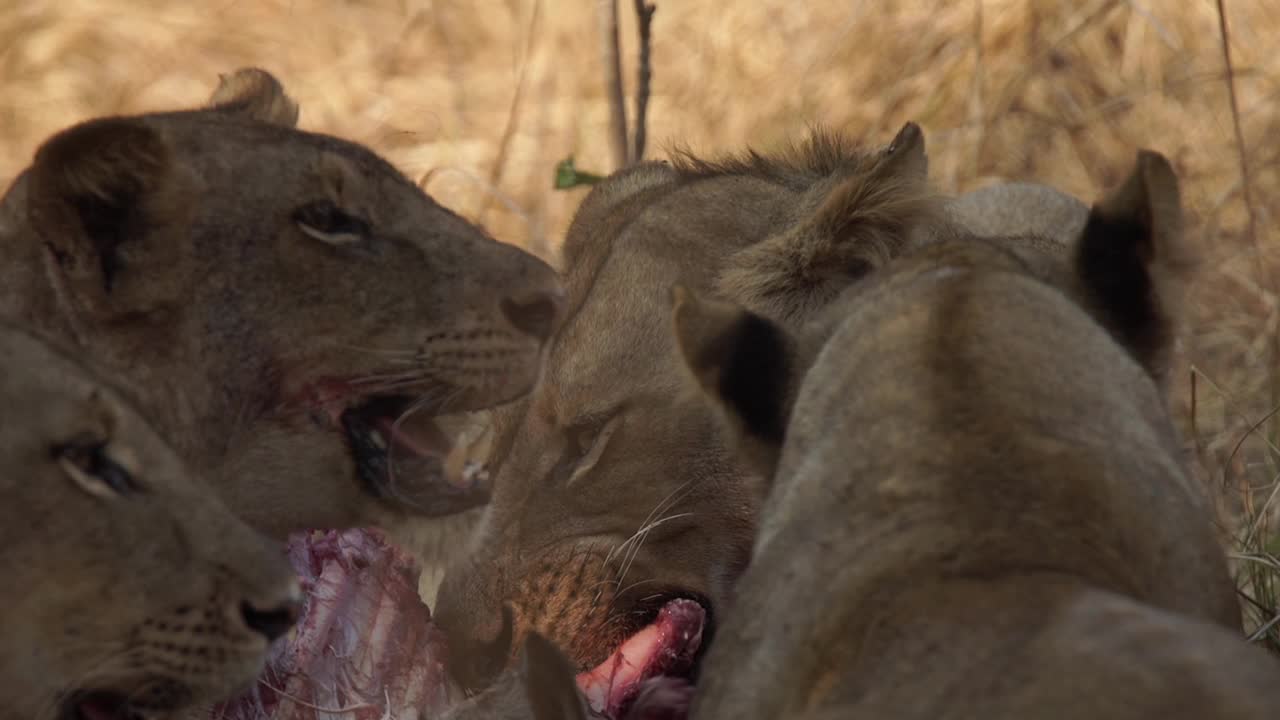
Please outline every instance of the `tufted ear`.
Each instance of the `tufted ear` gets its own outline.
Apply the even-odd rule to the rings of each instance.
[[[762,317],[730,303],[700,298],[687,288],[677,285],[671,291],[673,322],[677,348],[685,365],[703,392],[719,410],[740,452],[754,470],[770,480],[776,467],[790,412],[794,343],[779,326]]]
[[[856,165],[829,182],[817,183],[806,201],[813,209],[802,215],[794,225],[730,256],[715,284],[719,293],[770,317],[793,323],[803,322],[822,309],[853,282],[897,256],[910,243],[918,228],[926,227],[941,213],[942,202],[928,184],[924,137],[918,124],[907,122],[887,146],[866,154]]]
[[[574,669],[570,662],[552,642],[536,632],[529,632],[525,642],[522,664],[525,688],[535,720],[586,720],[588,713],[585,703],[576,683]]]
[[[207,107],[212,110],[257,121],[295,128],[299,114],[298,105],[286,94],[282,85],[273,75],[259,68],[240,68],[229,75],[219,75],[219,84],[210,97]]]
[[[148,200],[173,177],[169,147],[156,131],[139,120],[127,118],[103,118],[76,125],[53,136],[38,149],[31,170],[27,206],[29,222],[54,253],[71,289],[90,310],[106,306],[128,265],[140,260],[147,250],[138,246],[150,223]]]
[[[1178,180],[1167,160],[1156,151],[1140,150],[1133,172],[1116,189],[1093,205],[1076,251],[1076,271],[1091,311],[1157,380],[1163,377],[1174,334],[1174,324],[1181,295],[1179,287],[1193,265],[1182,231],[1182,213]]]

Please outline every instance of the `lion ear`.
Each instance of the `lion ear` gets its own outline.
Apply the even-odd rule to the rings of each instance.
[[[716,281],[717,291],[752,309],[789,323],[804,323],[851,284],[899,255],[941,212],[941,200],[928,184],[924,137],[919,125],[908,121],[887,146],[869,153],[857,170],[833,183],[814,186],[822,194],[815,207],[794,225],[730,256]]]
[[[719,410],[741,452],[752,468],[768,480],[772,478],[784,438],[789,414],[793,342],[780,327],[769,320],[731,303],[701,298],[685,287],[677,284],[671,291],[673,322],[676,344],[684,364],[702,391]]]
[[[537,632],[530,632],[525,640],[523,656],[523,674],[525,689],[535,720],[586,720],[588,714],[584,700],[576,685],[574,668],[560,650],[550,641]]]
[[[295,101],[286,94],[282,85],[273,75],[262,69],[249,67],[239,69],[229,74],[219,76],[219,84],[210,97],[207,106],[210,110],[285,127],[295,127],[299,116],[299,108]]]
[[[917,123],[908,121],[900,129],[890,143],[881,150],[880,167],[890,174],[906,179],[913,179],[923,183],[928,177],[928,163],[923,132]]]
[[[103,118],[82,123],[54,135],[38,149],[29,175],[28,214],[33,227],[57,253],[60,263],[77,292],[89,303],[111,294],[122,265],[122,246],[144,234],[147,219],[144,211],[148,197],[167,182],[172,174],[169,146],[152,127],[130,118]]]
[[[1156,151],[1140,150],[1132,173],[1115,190],[1093,205],[1076,251],[1076,271],[1091,310],[1112,335],[1157,379],[1164,375],[1180,298],[1180,286],[1194,265],[1183,236],[1183,219],[1178,181],[1168,161]]]

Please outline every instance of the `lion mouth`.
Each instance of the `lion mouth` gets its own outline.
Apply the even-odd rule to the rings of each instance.
[[[622,642],[612,654],[596,667],[576,676],[576,680],[592,710],[615,720],[625,717],[648,716],[661,708],[663,717],[684,716],[692,688],[692,680],[708,626],[708,612],[700,602],[687,598],[674,598],[665,602],[652,620]]]
[[[62,712],[58,715],[60,720],[142,720],[143,715],[130,708],[126,697],[114,692],[79,692],[64,703]]]
[[[98,690],[79,690],[71,694],[61,703],[58,720],[146,720],[154,714],[168,715],[184,705],[190,700],[189,692],[182,686],[172,681],[159,681],[146,686],[142,691],[128,694],[116,691]],[[144,694],[147,698],[145,708],[138,705],[138,698]]]
[[[360,481],[371,494],[412,507],[422,514],[432,516],[453,514],[487,503],[491,492],[490,476],[486,464],[491,436],[487,410],[432,415],[433,408],[421,406],[412,396],[389,395],[366,398],[340,412],[336,418],[350,449]]]

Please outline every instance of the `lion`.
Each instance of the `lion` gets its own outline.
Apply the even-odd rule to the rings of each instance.
[[[489,441],[471,413],[512,401],[532,389],[563,312],[563,289],[552,267],[514,246],[501,243],[433,200],[380,157],[359,144],[294,128],[299,109],[269,72],[247,67],[224,78],[206,108],[86,121],[50,137],[0,201],[0,312],[119,381],[125,396],[151,418],[188,464],[212,482],[233,511],[259,530],[279,539],[296,530],[374,525],[392,528],[415,517],[442,517],[484,504],[490,495],[490,475],[478,460]]]
[[[450,637],[451,668],[463,687],[482,689],[517,657],[524,636],[534,630],[562,649],[589,688],[593,711],[616,712],[649,677],[692,674],[703,637],[710,638],[721,601],[749,558],[762,481],[732,453],[710,408],[695,394],[678,392],[687,383],[667,324],[667,290],[673,279],[739,302],[783,323],[802,323],[848,284],[921,235],[940,211],[940,198],[929,186],[923,132],[910,122],[884,147],[862,147],[840,134],[822,130],[788,151],[708,161],[681,151],[669,162],[645,162],[621,171],[594,186],[577,211],[563,246],[562,266],[568,297],[565,323],[551,345],[543,380],[530,395],[495,413],[491,467],[496,468],[495,491],[463,556],[448,568],[436,599],[436,620]],[[644,669],[609,687],[602,680],[627,652],[627,666]]]
[[[746,446],[775,448],[750,454],[759,472],[773,478],[750,561],[702,665],[691,718],[1024,718],[1271,718],[1280,713],[1280,664],[1240,635],[1240,612],[1205,490],[1187,470],[1157,378],[1175,326],[1178,290],[1194,265],[1182,237],[1178,181],[1163,155],[1141,150],[1133,174],[1090,210],[1065,266],[1046,262],[1025,244],[981,238],[960,230],[910,249],[847,288],[822,316],[798,332],[748,309],[677,286],[673,293],[673,333],[692,379]]]
[[[0,324],[0,479],[0,573],[4,578],[4,612],[0,614],[0,717],[25,720],[101,720],[109,718],[157,718],[224,698],[249,686],[264,665],[268,643],[288,631],[299,612],[300,589],[278,547],[235,517],[207,483],[193,475],[145,418],[80,363],[11,325]]]

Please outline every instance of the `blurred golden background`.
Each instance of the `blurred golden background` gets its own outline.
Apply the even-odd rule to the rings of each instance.
[[[1277,320],[1280,238],[1273,219],[1280,204],[1280,54],[1280,1],[1224,0],[1238,112],[1232,110],[1219,7],[1213,0],[977,0],[941,2],[658,0],[653,25],[649,158],[678,143],[702,152],[771,146],[801,137],[813,123],[835,126],[873,142],[885,142],[905,120],[916,120],[925,130],[933,178],[943,190],[956,192],[1007,179],[1037,179],[1090,201],[1128,169],[1138,147],[1152,147],[1169,157],[1182,179],[1190,233],[1204,260],[1187,309],[1190,328],[1171,401],[1188,436],[1188,452],[1229,509],[1242,586],[1259,604],[1253,620],[1267,630],[1280,586],[1275,523],[1280,424],[1267,415],[1280,405]],[[46,136],[71,123],[97,115],[171,109],[201,104],[224,71],[255,64],[275,73],[301,105],[300,126],[364,142],[389,158],[442,202],[508,240],[550,257],[585,190],[553,191],[554,166],[571,154],[580,169],[606,173],[612,166],[599,3],[588,0],[409,0],[306,2],[283,0],[63,0],[45,3],[9,3],[0,16],[0,184],[7,185]],[[629,105],[634,101],[637,44],[633,4],[620,1],[621,51]]]

